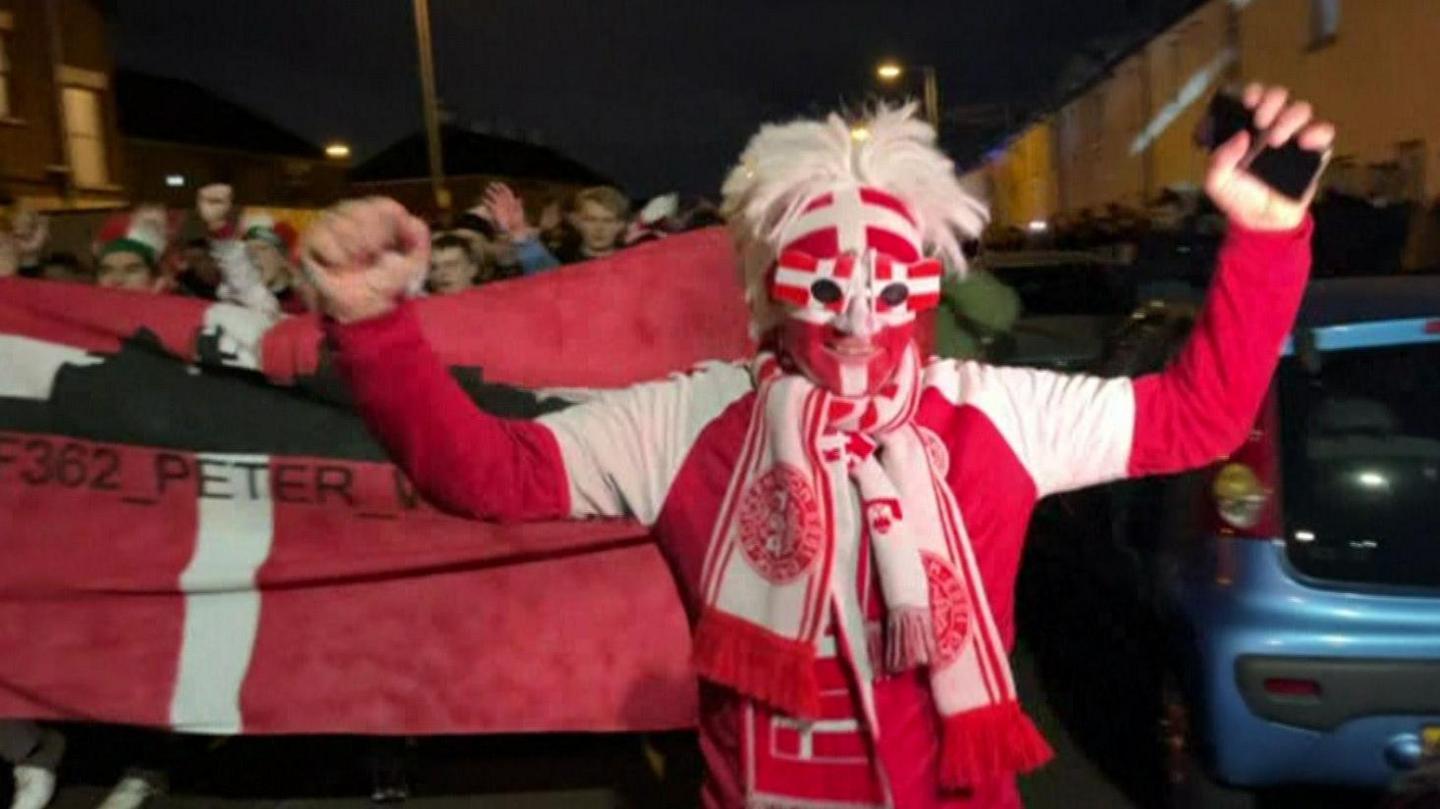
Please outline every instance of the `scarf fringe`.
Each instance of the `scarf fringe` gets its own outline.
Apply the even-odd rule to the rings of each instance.
[[[693,662],[699,676],[769,705],[795,718],[818,718],[820,714],[819,685],[816,672],[814,645],[801,641],[788,639],[752,623],[713,609],[707,609],[702,613],[693,637]]]
[[[1053,750],[1017,702],[1013,701],[979,708],[944,718],[943,745],[940,763],[941,784],[948,789],[965,789],[997,778],[1008,777],[1038,769],[1054,757]]]
[[[813,809],[819,805],[812,800],[807,800],[801,797],[791,800],[784,797],[759,797],[751,795],[744,800],[744,809]],[[867,803],[844,803],[848,808],[861,809],[872,809]],[[877,805],[873,809],[887,809],[882,805]]]
[[[890,673],[900,673],[932,662],[935,658],[935,637],[930,609],[924,607],[892,608],[887,616],[885,664]]]
[[[744,800],[744,809],[814,809],[819,805],[812,800],[807,800],[800,796],[792,800],[785,797],[759,797],[751,795]],[[858,809],[886,809],[886,805],[875,805],[871,808],[870,803],[844,803],[847,808]],[[831,806],[828,802],[824,806]]]

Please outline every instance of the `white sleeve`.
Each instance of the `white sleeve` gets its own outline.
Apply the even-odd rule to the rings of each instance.
[[[948,361],[931,366],[929,380],[954,406],[973,406],[986,415],[1028,471],[1040,497],[1123,478],[1127,473],[1133,441],[1136,409],[1133,385],[1129,378],[1107,378],[1078,374],[1063,374],[1032,369],[992,366],[974,362]]]
[[[648,527],[657,519],[671,485],[701,430],[729,405],[752,388],[749,370],[738,364],[708,363],[695,372],[619,390],[603,392],[571,408],[537,419],[553,432],[561,450],[569,483],[572,517],[632,515]]]

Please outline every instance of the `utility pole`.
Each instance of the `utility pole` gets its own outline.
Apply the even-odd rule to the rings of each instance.
[[[924,105],[927,118],[932,127],[938,134],[941,121],[938,82],[936,70],[933,66],[921,66],[924,79]]]
[[[427,137],[430,176],[435,203],[440,212],[448,211],[451,206],[450,194],[444,185],[443,158],[439,129],[439,120],[436,97],[433,50],[428,0],[413,0],[422,90],[422,99]]]

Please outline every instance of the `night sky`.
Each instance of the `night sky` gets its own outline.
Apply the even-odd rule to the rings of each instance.
[[[871,70],[885,55],[938,68],[943,106],[1003,101],[1030,105],[1049,94],[1063,66],[1078,49],[1099,38],[1156,24],[1188,0],[896,0],[885,2],[838,0],[670,0],[431,0],[439,93],[454,121],[538,139],[610,175],[639,196],[673,189],[714,194],[726,169],[759,123],[861,102],[876,92]],[[120,66],[194,81],[256,110],[317,143],[337,138],[351,142],[362,158],[422,125],[411,0],[126,0],[113,5],[115,52]]]

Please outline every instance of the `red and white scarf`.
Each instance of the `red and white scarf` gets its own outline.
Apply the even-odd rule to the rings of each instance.
[[[817,644],[833,618],[843,653],[854,667],[870,732],[877,733],[871,684],[878,664],[889,674],[927,664],[935,702],[945,724],[940,779],[948,787],[962,787],[1039,767],[1052,752],[1019,706],[1005,648],[993,619],[961,515],[945,478],[949,455],[939,438],[914,421],[923,386],[917,353],[912,344],[893,382],[873,397],[853,399],[833,396],[798,373],[787,372],[774,355],[760,354],[754,365],[759,397],[707,553],[701,582],[705,606],[695,633],[695,661],[700,675],[792,716],[811,719],[820,713],[815,664]],[[869,560],[860,560],[862,531],[869,531],[871,553],[888,613],[881,644],[868,637],[855,581]]]

